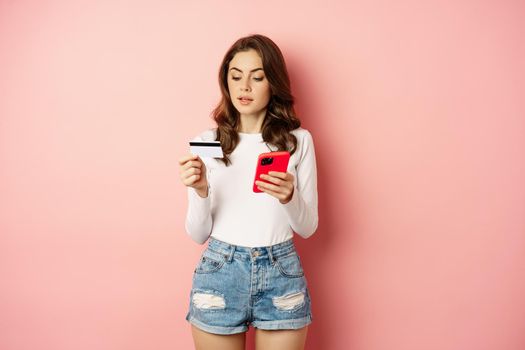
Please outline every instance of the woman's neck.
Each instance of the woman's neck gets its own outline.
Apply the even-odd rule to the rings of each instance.
[[[257,116],[246,116],[240,115],[240,124],[237,132],[248,134],[256,134],[261,133],[263,123],[265,116],[265,110]]]

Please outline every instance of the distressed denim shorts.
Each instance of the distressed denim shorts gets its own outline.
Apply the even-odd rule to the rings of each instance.
[[[298,329],[312,323],[311,302],[306,280],[299,256],[291,239],[273,246],[252,248],[234,245],[210,237],[206,248],[202,254],[194,272],[188,312],[186,318],[190,323],[205,331],[216,334],[233,334],[247,331],[251,323],[256,328],[268,330],[289,329]]]

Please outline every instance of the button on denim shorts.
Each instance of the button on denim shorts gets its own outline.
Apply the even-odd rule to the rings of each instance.
[[[252,248],[234,245],[210,237],[206,248],[203,252],[193,274],[192,288],[190,294],[189,310],[186,317],[187,321],[205,331],[216,334],[233,334],[247,331],[250,324],[256,328],[268,330],[289,329],[298,329],[312,323],[311,302],[306,280],[299,256],[291,239],[273,246]]]

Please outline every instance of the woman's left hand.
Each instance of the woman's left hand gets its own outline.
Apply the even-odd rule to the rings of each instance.
[[[285,204],[289,202],[293,195],[294,187],[293,183],[294,177],[291,173],[285,172],[281,172],[271,171],[267,174],[261,174],[261,178],[271,183],[258,180],[255,182],[259,189],[275,197],[279,200],[281,204]]]

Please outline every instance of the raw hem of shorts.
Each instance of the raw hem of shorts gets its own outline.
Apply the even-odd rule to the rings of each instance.
[[[252,324],[253,327],[266,330],[290,329],[299,329],[304,327],[312,323],[312,319],[310,315],[303,318],[297,319],[284,320],[268,321],[253,321]]]
[[[219,334],[226,335],[240,333],[245,332],[249,329],[248,328],[247,326],[229,327],[213,326],[207,325],[194,318],[186,318],[187,321],[204,331],[215,334]]]

